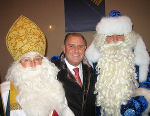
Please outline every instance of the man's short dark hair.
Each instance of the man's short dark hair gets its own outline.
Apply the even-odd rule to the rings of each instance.
[[[66,43],[66,42],[70,36],[78,36],[82,38],[85,44],[85,46],[87,46],[87,42],[85,38],[82,34],[78,33],[70,33],[66,34],[64,41],[64,46]]]

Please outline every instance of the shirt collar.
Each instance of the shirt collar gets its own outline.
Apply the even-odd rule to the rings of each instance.
[[[73,70],[75,68],[79,68],[80,70],[81,66],[81,62],[78,66],[74,66],[70,64],[69,63],[65,57],[64,59],[68,68]]]

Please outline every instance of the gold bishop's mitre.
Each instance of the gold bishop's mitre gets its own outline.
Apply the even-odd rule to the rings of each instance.
[[[44,56],[45,55],[46,45],[46,41],[45,36],[38,26],[32,21],[28,18],[24,16],[21,15],[13,24],[9,31],[8,32],[6,38],[6,45],[8,49],[14,60],[15,61],[19,59],[20,57],[26,53],[31,52],[37,52]]]

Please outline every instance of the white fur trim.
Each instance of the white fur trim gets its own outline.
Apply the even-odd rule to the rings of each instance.
[[[144,96],[149,103],[150,103],[150,90],[149,90],[145,88],[139,88],[135,90],[134,93],[135,96]]]
[[[63,113],[59,116],[75,116],[68,106],[66,106],[63,111]]]
[[[96,27],[96,31],[101,34],[112,35],[120,35],[125,34],[132,31],[132,23],[129,17],[125,16],[121,16],[119,17],[105,17],[101,19],[99,23],[98,23]]]
[[[94,40],[89,47],[87,49],[85,53],[85,55],[92,67],[92,63],[99,61],[98,60],[101,56],[100,52],[98,50],[94,44]]]
[[[42,57],[44,56],[42,55],[38,52],[31,51],[33,52],[28,52],[22,55],[17,61],[19,62],[22,58],[27,57],[29,57],[35,55],[40,55]]]
[[[150,58],[148,53],[146,49],[146,47],[141,37],[139,36],[138,40],[137,38],[137,43],[134,50],[135,56],[135,61],[136,65],[139,65],[139,81],[142,82],[146,81],[149,68],[148,70],[149,66],[150,60]]]

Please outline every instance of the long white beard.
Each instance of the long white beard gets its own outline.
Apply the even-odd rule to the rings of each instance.
[[[19,89],[19,93],[16,98],[17,101],[28,116],[48,116],[50,110],[56,110],[58,114],[62,114],[65,102],[65,95],[64,90],[61,83],[56,79],[57,77],[58,69],[51,63],[45,58],[44,58],[42,62],[42,65],[38,66],[35,68],[23,68],[20,63],[14,63],[10,69],[9,70],[6,77],[6,79],[14,82],[14,86]]]
[[[97,66],[98,73],[97,81],[95,87],[96,88],[95,93],[98,93],[97,98],[97,105],[102,107],[101,114],[104,110],[106,116],[120,116],[120,108],[121,104],[124,104],[129,100],[133,93],[133,90],[138,87],[137,80],[136,82],[137,77],[135,72],[134,61],[134,56],[131,49],[130,49],[122,42],[117,42],[119,43],[105,44],[100,50],[103,55],[99,60]]]

